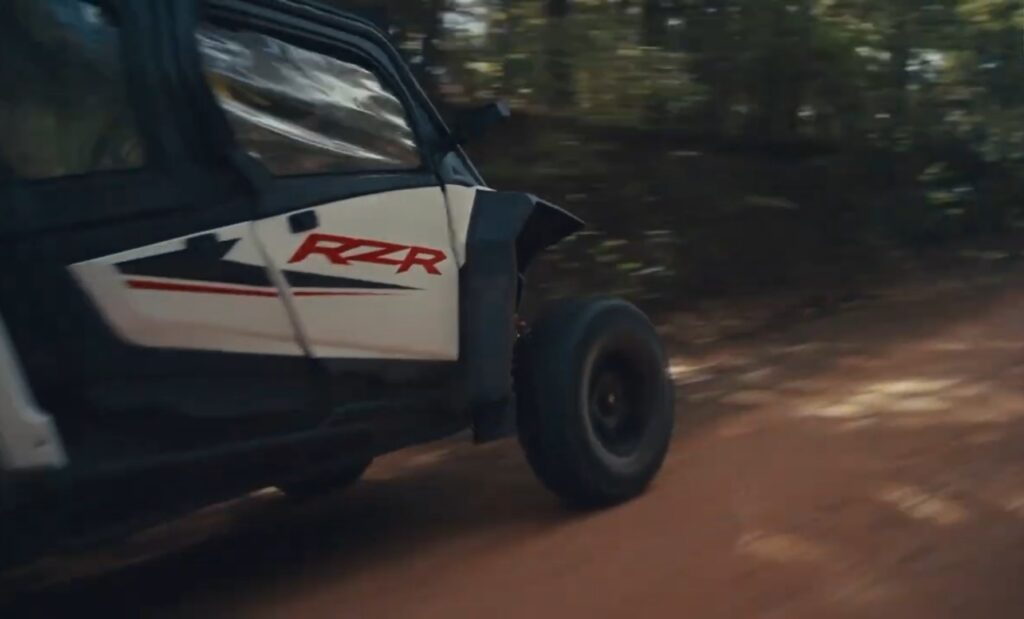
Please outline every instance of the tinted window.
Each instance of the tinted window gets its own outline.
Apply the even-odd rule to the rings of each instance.
[[[0,23],[0,174],[36,179],[107,170],[134,168],[143,164],[143,152],[134,115],[126,95],[126,86],[122,70],[117,29],[103,12],[94,5],[78,0],[4,0],[4,18]]]
[[[420,160],[406,113],[399,99],[389,92],[374,73],[354,63],[307,50],[258,33],[203,26],[197,34],[207,80],[226,113],[239,142],[276,175],[291,175],[419,168]]]

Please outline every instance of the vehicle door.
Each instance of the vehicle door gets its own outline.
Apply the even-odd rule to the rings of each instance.
[[[196,36],[206,78],[261,192],[255,231],[289,288],[288,299],[311,355],[341,374],[352,359],[446,363],[459,358],[458,313],[459,262],[443,189],[429,155],[439,139],[400,65],[370,36],[340,17],[287,3],[210,1]]]
[[[76,445],[99,429],[110,432],[112,441],[137,455],[238,440],[246,433],[235,418],[310,410],[315,400],[310,368],[278,287],[271,282],[253,223],[251,190],[234,169],[219,157],[209,155],[193,127],[182,121],[183,91],[166,52],[175,22],[160,1],[17,0],[6,4],[0,27],[0,282],[0,310],[28,378],[43,408],[54,414],[74,461]]]

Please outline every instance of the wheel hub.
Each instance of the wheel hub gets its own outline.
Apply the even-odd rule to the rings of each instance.
[[[630,452],[642,434],[645,423],[643,388],[644,381],[638,372],[630,366],[627,360],[616,355],[609,355],[595,364],[590,385],[588,406],[591,423],[599,440],[612,452],[624,454]]]

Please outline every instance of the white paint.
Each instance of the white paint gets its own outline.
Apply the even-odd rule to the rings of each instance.
[[[297,341],[294,328],[281,299],[276,297],[234,296],[130,288],[127,284],[128,277],[121,274],[115,265],[120,262],[174,251],[184,248],[186,236],[71,265],[71,272],[99,309],[111,328],[123,339],[137,345],[150,347],[296,356],[304,354]],[[253,234],[253,223],[247,222],[209,231],[217,234],[219,240],[239,240],[224,259],[266,267]]]
[[[52,419],[37,404],[22,373],[20,366],[2,319],[0,319],[0,467],[6,470],[24,470],[63,467],[67,462],[60,438]]]
[[[473,206],[479,189],[455,185],[447,185],[445,189],[448,212],[453,238],[453,244],[459,266],[463,266],[466,261],[466,245]]]
[[[456,360],[458,355],[458,260],[454,251],[444,193],[437,187],[401,190],[358,197],[314,207],[320,224],[314,232],[432,248],[443,251],[448,258],[436,266],[441,274],[433,275],[418,267],[399,274],[395,266],[354,261],[346,265],[334,264],[324,256],[313,255],[298,263],[287,264],[309,233],[292,233],[285,215],[256,222],[256,233],[277,268],[338,277],[348,277],[409,287],[417,290],[394,290],[380,296],[290,297],[313,356],[324,358],[362,358],[440,360]]]
[[[314,255],[298,264],[287,264],[308,233],[291,233],[286,215],[209,230],[221,240],[238,240],[223,259],[265,267],[280,297],[238,296],[130,288],[116,266],[120,262],[181,250],[190,235],[71,265],[70,270],[116,333],[127,342],[149,347],[297,356],[307,354],[324,358],[358,358],[456,360],[459,348],[458,321],[459,268],[466,262],[465,248],[474,201],[480,188],[449,186],[392,191],[344,200],[314,207],[320,221],[316,232],[433,248],[444,252],[449,257],[437,266],[441,273],[435,276],[418,267],[399,274],[396,267],[355,261],[346,265],[333,264],[324,256]],[[281,274],[282,269],[402,285],[416,290],[387,291],[387,295],[306,297],[293,295]],[[196,283],[167,279],[165,283]]]

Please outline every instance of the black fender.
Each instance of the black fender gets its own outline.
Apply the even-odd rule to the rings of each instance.
[[[516,336],[515,319],[522,279],[529,265],[539,252],[583,228],[583,221],[560,208],[528,193],[477,191],[466,237],[465,262],[460,273],[460,375],[463,382],[462,394],[465,406],[472,414],[475,439],[480,442],[501,438],[515,432],[515,411],[512,378],[513,353]]]

